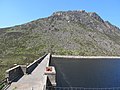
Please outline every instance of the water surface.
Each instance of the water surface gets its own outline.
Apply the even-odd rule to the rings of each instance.
[[[62,87],[77,87],[94,88],[105,88],[116,87],[120,87],[120,59],[82,59],[62,58],[57,58],[53,57],[51,61],[51,65],[54,65],[56,69],[57,73],[57,86]]]

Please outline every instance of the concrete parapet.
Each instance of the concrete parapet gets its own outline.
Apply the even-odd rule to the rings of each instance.
[[[14,81],[16,81],[21,77],[24,75],[24,74],[20,66],[21,65],[18,65],[14,67],[7,70],[6,71],[6,76],[5,77],[7,78],[7,82],[10,83]]]
[[[25,65],[18,65],[6,71],[6,76],[8,79],[8,83],[11,83],[11,85],[8,89],[8,90],[12,90],[16,87],[18,88],[15,90],[21,90],[25,89],[26,90],[30,90],[31,88],[37,90],[41,90],[45,89],[46,90],[47,82],[48,78],[47,80],[48,76],[52,82],[52,83],[55,87],[56,84],[54,80],[55,80],[55,76],[44,75],[44,73],[46,69],[46,67],[49,67],[51,56],[50,54],[47,54],[42,57],[34,61],[34,62],[27,66]],[[31,73],[32,71],[32,74],[30,75],[28,75],[22,76],[27,73],[27,74]],[[55,70],[53,69],[52,69],[53,71]],[[23,76],[22,78],[20,77]],[[21,78],[18,78],[19,77]],[[13,82],[15,83],[12,83]]]
[[[44,77],[43,80],[41,90],[46,90],[47,82],[48,77],[49,76],[45,75],[46,67],[49,67],[51,59],[51,54],[49,53],[44,59],[44,61],[42,63],[46,62],[45,66],[42,68],[44,69],[43,76]]]
[[[27,65],[20,65],[20,66],[22,70],[24,75],[26,74],[27,70]]]
[[[120,57],[118,56],[72,56],[60,55],[52,55],[53,58],[82,58],[87,59],[85,58],[90,59],[107,59],[105,58],[114,59],[112,58],[116,59],[120,59]]]
[[[36,59],[34,62],[29,64],[26,68],[26,73],[29,74],[37,67],[38,64]]]
[[[26,73],[29,74],[35,69],[38,65],[47,55],[46,53],[45,55],[36,60],[30,64],[26,67]]]
[[[14,67],[7,70],[6,71],[6,75],[5,76],[7,79],[7,83],[15,82],[16,81],[20,79],[24,74],[28,74],[32,72],[37,66],[46,56],[48,54],[45,54],[45,55],[34,61],[34,62],[27,66],[28,65],[18,65]]]

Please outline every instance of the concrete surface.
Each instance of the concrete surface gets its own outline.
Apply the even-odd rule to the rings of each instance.
[[[35,69],[32,73],[28,75],[24,75],[19,81],[15,82],[13,82],[9,88],[6,90],[43,90],[44,86],[45,84],[46,86],[47,77],[48,76],[44,75],[44,72],[46,68],[49,64],[50,54],[48,54],[42,61]]]
[[[112,60],[112,58],[116,59],[120,59],[120,57],[118,56],[71,56],[59,55],[52,55],[52,57],[63,58],[88,58],[93,59],[91,58],[95,59],[93,58],[99,58],[97,59],[102,58],[111,58]]]
[[[14,67],[7,70],[6,71],[6,75],[4,76],[8,79],[7,80],[8,83],[14,81],[18,80],[18,79],[24,75],[24,74],[20,65],[18,65]]]

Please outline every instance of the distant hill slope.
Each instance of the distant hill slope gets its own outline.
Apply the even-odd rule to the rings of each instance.
[[[12,27],[8,28],[4,28],[0,30],[0,56],[2,57],[8,55],[19,55],[23,54],[30,55],[41,54],[47,52],[51,52],[54,54],[60,54],[79,55],[99,55],[97,56],[104,55],[120,55],[120,29],[109,22],[108,21],[104,21],[101,17],[94,12],[86,12],[83,10],[79,11],[61,11],[53,13],[53,15],[49,16],[49,17],[36,20],[25,24]]]
[[[83,10],[79,11],[61,11],[53,13],[52,15],[46,18],[42,18],[25,24],[7,28],[1,28],[0,31],[0,71],[1,69],[0,79],[3,78],[5,70],[10,67],[15,63],[19,64],[23,64],[32,62],[32,61],[45,53],[46,53],[50,52],[54,54],[67,55],[72,55],[97,56],[120,56],[120,29],[109,22],[108,21],[104,21],[99,15],[94,12],[86,12]]]

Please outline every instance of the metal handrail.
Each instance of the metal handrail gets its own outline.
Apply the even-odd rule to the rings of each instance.
[[[0,85],[7,82],[7,78],[4,78],[4,79],[0,81]]]
[[[7,83],[7,78],[4,78],[4,79],[0,81],[0,90],[5,90],[3,88],[9,85]]]

